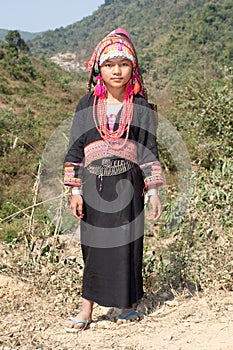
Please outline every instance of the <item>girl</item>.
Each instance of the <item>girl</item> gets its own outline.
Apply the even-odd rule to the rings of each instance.
[[[144,195],[147,190],[151,209],[151,215],[155,220],[160,217],[162,210],[156,187],[162,184],[161,170],[159,161],[155,135],[155,114],[147,101],[135,49],[129,35],[125,30],[118,28],[105,37],[97,46],[87,63],[87,67],[90,73],[89,93],[82,98],[78,105],[71,130],[69,147],[66,159],[64,184],[71,186],[71,199],[70,206],[74,216],[81,221],[81,244],[84,263],[84,271],[82,289],[82,305],[80,313],[74,318],[70,318],[66,330],[71,332],[83,329],[92,321],[93,302],[108,307],[116,307],[122,309],[116,324],[121,324],[138,319],[137,302],[143,297],[142,264],[144,217]],[[90,92],[93,84],[95,90]]]

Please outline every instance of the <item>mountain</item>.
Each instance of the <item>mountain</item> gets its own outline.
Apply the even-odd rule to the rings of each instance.
[[[42,34],[42,32],[34,33],[23,31],[19,31],[21,30],[17,31],[20,33],[22,39],[24,39],[26,41],[31,40],[38,36]],[[8,31],[7,29],[0,29],[0,40],[3,41],[5,40],[5,36],[7,35]]]
[[[84,67],[83,63],[89,56],[97,43],[107,33],[118,27],[122,27],[130,33],[139,54],[139,60],[143,73],[150,75],[158,88],[164,87],[170,81],[180,82],[180,79],[194,71],[205,73],[209,71],[214,74],[218,65],[227,65],[231,63],[233,56],[233,45],[232,41],[233,33],[233,3],[229,0],[110,0],[106,0],[91,16],[86,17],[80,21],[66,27],[43,33],[29,42],[31,54],[38,56],[42,55],[48,57],[55,56],[60,53],[75,53],[79,66]]]

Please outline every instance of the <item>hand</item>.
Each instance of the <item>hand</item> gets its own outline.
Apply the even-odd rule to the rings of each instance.
[[[70,203],[70,207],[74,216],[78,219],[82,219],[84,215],[83,214],[83,199],[81,195],[71,195]]]
[[[162,206],[158,194],[155,194],[149,197],[150,209],[150,214],[146,217],[150,220],[156,220],[161,216],[162,212]]]

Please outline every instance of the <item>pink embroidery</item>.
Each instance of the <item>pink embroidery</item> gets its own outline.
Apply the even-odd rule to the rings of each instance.
[[[163,185],[163,179],[161,175],[153,175],[155,176],[150,176],[145,178],[144,183],[145,181],[145,187],[147,188],[151,185],[155,185],[159,186]]]
[[[122,51],[122,43],[119,43],[118,46],[118,50],[121,51]]]
[[[77,166],[84,166],[83,163],[77,163],[71,162],[67,162],[66,161],[65,166],[72,166],[70,165]]]
[[[79,187],[82,185],[82,180],[80,178],[76,178],[75,175],[75,171],[74,166],[76,166],[83,163],[76,163],[66,162],[64,172],[64,184],[66,185],[70,185],[74,186]]]
[[[114,156],[112,155],[125,159],[130,160],[135,163],[138,163],[137,156],[137,145],[133,142],[128,140],[125,145],[124,148],[114,149],[108,146],[109,145],[102,140],[98,141],[92,142],[92,143],[86,146],[84,150],[85,156],[85,167],[95,160],[100,159],[107,157]],[[115,146],[120,146],[126,140],[122,139],[120,139],[111,143]]]
[[[159,161],[155,161],[155,162],[146,163],[140,166],[141,169],[143,169],[147,167],[151,167],[151,175],[146,177],[144,180],[146,189],[147,188],[151,185],[155,185],[159,186],[163,185],[163,181],[162,172],[161,166]]]
[[[155,185],[159,186],[163,185],[162,169],[161,168],[160,163],[161,162],[157,161],[152,163],[148,163],[146,164],[150,164],[151,168],[151,175],[146,177],[144,181],[145,183],[145,187],[147,188],[151,185]]]
[[[144,168],[153,166],[158,165],[156,166],[160,167],[160,162],[159,161],[155,161],[153,162],[145,163],[141,165],[140,166],[141,169],[145,169]]]

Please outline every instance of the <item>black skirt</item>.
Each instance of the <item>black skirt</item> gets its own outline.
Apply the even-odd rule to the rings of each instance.
[[[86,299],[97,303],[102,306],[124,308],[129,308],[143,297],[142,265],[144,221],[144,199],[143,192],[144,182],[140,168],[135,164],[131,169],[124,173],[118,175],[99,177],[91,173],[85,168],[84,175],[83,194],[84,200],[84,217],[81,221],[81,243],[84,262],[84,269],[82,293],[82,297]]]

